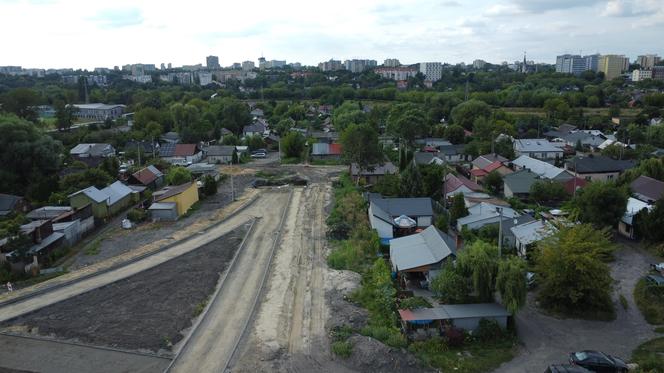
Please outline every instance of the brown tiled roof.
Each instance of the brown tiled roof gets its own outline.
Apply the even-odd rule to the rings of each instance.
[[[151,183],[155,180],[157,179],[157,175],[154,174],[151,170],[147,168],[144,168],[140,170],[131,175],[142,184],[147,185]]]
[[[165,188],[161,191],[155,193],[154,197],[154,201],[157,202],[176,195],[181,193],[188,189],[194,182],[189,182],[184,184],[176,186],[172,186]],[[163,191],[165,193],[160,193]]]
[[[175,149],[174,156],[191,156],[195,154],[196,154],[197,149],[197,145],[195,144],[176,144]]]

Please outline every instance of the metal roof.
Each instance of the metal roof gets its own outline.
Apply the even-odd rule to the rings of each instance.
[[[514,147],[516,151],[521,152],[562,152],[561,148],[555,146],[546,139],[514,139]]]
[[[155,202],[151,204],[151,206],[147,209],[150,210],[172,210],[176,208],[176,203],[174,202]]]
[[[573,170],[577,173],[594,173],[617,172],[621,172],[635,166],[635,162],[630,160],[615,160],[611,158],[599,155],[590,155],[592,156],[580,157],[576,157],[567,162],[567,168]]]
[[[421,197],[417,198],[373,198],[371,202],[379,207],[393,218],[401,215],[412,216],[432,216],[433,214],[432,202],[431,198],[425,197]]]
[[[394,239],[390,241],[390,260],[395,271],[401,271],[437,263],[451,255],[455,255],[456,249],[453,239],[433,226],[430,226],[423,231],[412,235]]]
[[[503,181],[505,185],[507,185],[512,192],[521,194],[524,193],[530,193],[531,186],[538,180],[538,175],[534,173],[527,169],[525,169],[504,176]]]
[[[651,201],[656,201],[664,196],[664,182],[655,179],[647,176],[641,175],[630,184],[630,187],[633,192],[646,198]]]
[[[621,219],[626,224],[632,225],[634,216],[644,209],[651,210],[653,206],[645,202],[639,200],[635,198],[629,197],[628,200],[625,213]]]
[[[504,307],[496,303],[480,303],[476,304],[466,304],[442,305],[432,308],[424,308],[409,310],[398,310],[402,320],[407,321],[447,320],[452,319],[476,318],[499,317],[506,317],[511,315]]]
[[[549,179],[560,178],[572,178],[572,175],[569,175],[566,171],[551,164],[537,159],[532,158],[526,155],[522,155],[513,161],[512,163],[520,168],[525,168],[530,170],[538,175],[543,178]]]
[[[527,245],[531,243],[539,241],[551,235],[555,229],[551,226],[544,223],[540,220],[536,220],[534,221],[512,227],[510,229],[513,234],[517,240],[519,240],[522,244]]]
[[[51,219],[73,210],[71,206],[45,206],[40,208],[32,210],[27,215],[26,213],[26,217],[30,219]]]
[[[49,246],[66,235],[62,234],[64,233],[57,232],[53,232],[53,233],[44,239],[39,243],[29,248],[27,252],[29,254],[33,254],[38,253],[45,248]]]

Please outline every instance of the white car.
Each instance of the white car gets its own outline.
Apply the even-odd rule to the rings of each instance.
[[[251,154],[251,158],[266,158],[266,153],[260,152],[256,152],[258,153]]]

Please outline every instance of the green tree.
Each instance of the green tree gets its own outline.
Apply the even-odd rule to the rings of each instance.
[[[71,174],[64,176],[60,181],[60,189],[64,191],[68,194],[70,194],[76,191],[92,186],[100,189],[105,187],[113,181],[113,177],[104,170],[100,168],[87,168],[84,172]]]
[[[650,243],[655,244],[664,242],[664,222],[664,199],[659,199],[651,210],[645,209],[638,213],[634,219],[638,237],[644,239]]]
[[[569,228],[565,228],[538,243],[535,260],[539,286],[538,298],[542,305],[547,308],[572,315],[600,313],[606,314],[613,312],[613,304],[611,300],[612,282],[609,267],[601,260],[606,247],[612,247],[611,242],[600,233],[594,233],[588,238],[589,233],[593,232],[593,228],[587,225],[577,225]]]
[[[54,104],[55,111],[56,111],[55,115],[57,128],[61,130],[65,130],[69,129],[72,125],[76,118],[76,114],[78,111],[78,107],[71,105],[66,105],[63,101],[59,101]]]
[[[252,135],[254,136],[249,136],[245,138],[245,142],[249,149],[253,151],[253,150],[260,149],[265,147],[265,142],[261,135]]]
[[[354,124],[359,125],[367,122],[366,115],[361,109],[358,103],[349,101],[346,101],[340,106],[334,109],[332,116],[332,122],[335,128],[338,132],[342,132],[351,125]]]
[[[305,148],[306,140],[302,134],[295,131],[291,131],[281,138],[281,150],[283,154],[287,157],[292,158],[300,158]]]
[[[484,184],[488,191],[492,194],[497,195],[502,188],[503,184],[503,180],[502,176],[498,171],[494,170],[489,173],[484,179]]]
[[[612,226],[616,225],[623,215],[626,209],[628,196],[626,190],[617,186],[612,182],[606,182],[597,181],[587,184],[583,189],[579,190],[571,202],[573,215],[578,217],[583,222],[590,223],[597,227]]]
[[[471,278],[473,288],[477,295],[480,302],[489,302],[493,301],[493,295],[495,288],[495,280],[497,272],[497,266],[498,252],[497,247],[482,241],[476,239],[470,246],[465,248],[457,257],[457,264],[462,274]]]
[[[415,165],[413,163],[409,163],[407,167],[401,172],[400,195],[407,197],[420,197],[424,196],[424,191],[423,178],[419,168]]]
[[[387,174],[378,180],[372,187],[372,192],[379,193],[384,196],[394,197],[398,197],[400,194],[401,177],[397,174]]]
[[[470,292],[469,282],[459,273],[452,263],[449,263],[444,265],[439,275],[434,278],[431,283],[431,289],[442,302],[446,304],[459,304],[466,303]]]
[[[214,177],[210,175],[206,175],[203,179],[203,184],[202,188],[201,188],[204,195],[209,196],[216,194],[218,186],[217,182]]]
[[[530,191],[530,198],[534,201],[540,203],[560,202],[569,197],[569,195],[566,191],[561,183],[549,180],[538,180],[531,186]]]
[[[450,217],[452,225],[455,225],[458,219],[468,215],[468,211],[465,205],[465,200],[463,194],[459,193],[452,196],[452,204],[450,208]]]
[[[483,117],[487,118],[491,116],[491,109],[489,105],[484,102],[479,100],[472,99],[458,105],[452,109],[451,114],[452,122],[466,129],[471,130],[474,122],[478,118]]]
[[[181,185],[191,181],[192,180],[192,176],[191,172],[187,169],[183,167],[171,167],[168,171],[166,176],[166,180],[169,185]]]
[[[35,107],[39,102],[39,96],[34,90],[27,88],[16,88],[11,90],[0,98],[0,103],[2,103],[2,110],[14,114],[19,117],[33,122],[37,122],[38,116]]]
[[[462,144],[465,139],[465,135],[464,128],[458,125],[451,125],[446,127],[444,133],[445,138],[453,144]]]
[[[341,135],[341,140],[343,156],[347,162],[356,164],[360,172],[383,162],[384,157],[378,141],[378,133],[368,124],[363,124],[359,125],[353,124],[344,130]]]
[[[422,190],[422,196],[427,196],[435,199],[439,199],[441,195],[445,170],[444,166],[436,164],[428,164],[426,165],[418,165],[417,167],[421,176]]]
[[[216,123],[219,127],[228,129],[229,130],[236,134],[242,133],[243,127],[251,124],[252,120],[248,106],[242,102],[234,98],[228,97],[211,99],[211,111],[213,112],[216,119]]]
[[[228,134],[223,137],[222,142],[223,145],[239,145],[240,142],[237,136],[233,134]]]
[[[509,311],[514,314],[526,304],[527,289],[526,278],[526,264],[524,260],[518,257],[514,256],[501,260],[498,265],[498,270],[496,280],[496,286],[501,296],[502,302]]]
[[[430,129],[426,122],[424,114],[420,107],[411,103],[402,103],[393,106],[387,119],[387,131],[393,135],[402,139],[409,145],[412,146],[415,139],[428,134]]]

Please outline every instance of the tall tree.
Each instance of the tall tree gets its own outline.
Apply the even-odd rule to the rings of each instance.
[[[499,262],[496,280],[496,286],[501,296],[502,301],[508,311],[514,314],[525,305],[527,292],[526,275],[526,264],[524,260],[518,257],[513,256],[508,258],[504,259]]]
[[[497,265],[498,251],[497,247],[482,241],[476,240],[468,247],[463,250],[458,256],[457,263],[462,273],[471,278],[474,291],[476,292],[480,302],[489,302],[493,301],[493,295],[495,288],[495,280],[497,272]]]
[[[27,88],[15,88],[4,95],[0,101],[2,104],[2,110],[14,114],[19,117],[33,122],[37,122],[38,116],[35,107],[39,102],[39,95],[34,90]]]
[[[449,263],[442,267],[441,273],[432,280],[431,287],[432,290],[441,301],[447,304],[457,304],[466,302],[470,291],[467,280],[460,274],[453,264]]]
[[[191,172],[187,169],[183,167],[171,167],[166,175],[166,180],[169,185],[179,185],[184,184],[192,180],[192,176]]]
[[[281,150],[283,154],[287,157],[292,158],[296,158],[301,157],[305,147],[306,140],[302,134],[298,132],[292,131],[287,134],[281,138]]]
[[[357,166],[360,172],[366,170],[383,162],[384,158],[378,139],[378,133],[368,124],[362,124],[360,125],[352,124],[342,132],[341,137],[342,150],[344,159],[348,162]]]
[[[66,105],[64,101],[59,101],[54,104],[55,113],[57,128],[60,130],[66,130],[70,128],[76,118],[76,115],[78,111],[77,107],[73,105]]]
[[[465,201],[462,193],[457,193],[452,198],[452,204],[450,210],[450,216],[452,225],[455,225],[458,219],[468,215],[468,211],[465,205]]]
[[[482,117],[487,118],[491,116],[491,109],[489,105],[484,102],[479,100],[471,99],[456,106],[451,112],[451,116],[453,123],[461,126],[466,129],[471,130],[474,122],[478,118]]]
[[[574,214],[583,222],[592,224],[597,227],[614,226],[624,214],[627,205],[628,195],[624,188],[619,188],[614,182],[606,182],[596,181],[589,184],[579,191],[578,191],[571,204]]]

